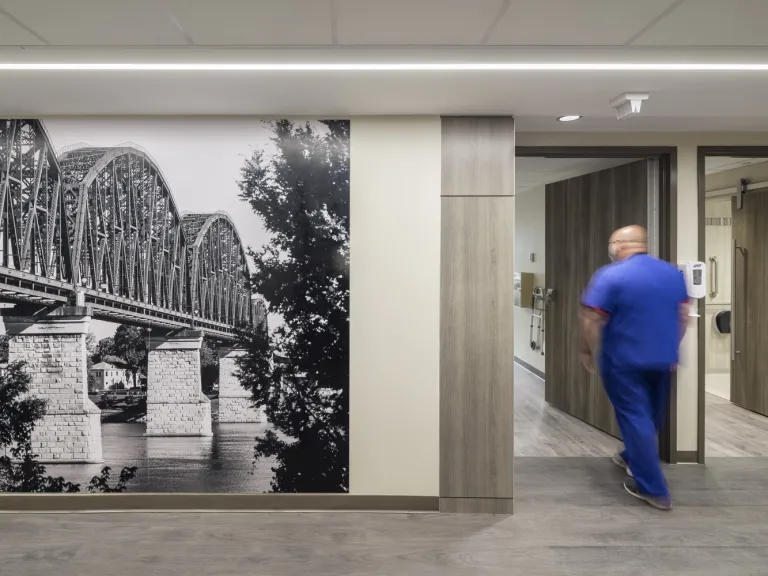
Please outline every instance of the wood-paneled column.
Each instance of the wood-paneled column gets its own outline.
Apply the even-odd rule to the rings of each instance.
[[[513,287],[515,158],[513,117],[447,117],[442,119],[442,181],[440,353],[440,510],[446,512],[464,512],[513,513],[514,402]]]

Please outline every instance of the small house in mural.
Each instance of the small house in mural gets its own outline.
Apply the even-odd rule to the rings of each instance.
[[[129,376],[126,370],[115,366],[106,362],[101,362],[92,366],[89,372],[89,382],[92,392],[115,389],[125,388],[129,379]]]

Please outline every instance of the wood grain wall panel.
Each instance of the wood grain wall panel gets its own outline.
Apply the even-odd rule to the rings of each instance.
[[[514,196],[515,173],[514,120],[508,117],[447,117],[442,119],[442,173],[443,181],[442,196]]]
[[[501,503],[490,508],[511,512],[513,492],[514,419],[514,324],[513,320],[514,236],[514,119],[502,118],[442,118],[442,178],[440,354],[440,494],[442,509],[466,512],[488,511],[489,503]]]
[[[646,225],[648,216],[647,189],[647,162],[641,161],[547,185],[545,214],[546,236],[546,275],[548,287],[555,290],[554,300],[548,309],[545,332],[547,340],[545,399],[554,406],[616,437],[620,436],[613,411],[598,374],[589,374],[581,365],[579,316],[581,296],[594,272],[608,262],[608,240],[612,232],[620,227],[632,224]]]
[[[768,386],[765,375],[768,371],[768,355],[764,352],[768,338],[768,251],[768,191],[755,191],[744,196],[742,209],[738,208],[737,199],[732,200],[732,230],[735,249],[732,257],[734,289],[731,296],[733,313],[732,335],[735,354],[732,363],[731,400],[734,404],[763,415],[768,415]]]
[[[513,311],[514,197],[460,197],[442,199],[441,309],[440,435],[441,457],[440,496],[454,498],[512,498],[513,486],[512,476],[514,433],[513,412],[514,332]]]

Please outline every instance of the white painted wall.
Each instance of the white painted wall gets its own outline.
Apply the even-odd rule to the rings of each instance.
[[[351,182],[350,423],[350,492],[356,494],[438,496],[439,485],[439,365],[440,226],[441,162],[441,123],[439,117],[379,118],[353,118],[351,126]]]
[[[529,272],[534,274],[535,286],[545,287],[545,187],[542,185],[515,196],[515,272]],[[514,353],[516,357],[543,373],[545,369],[545,358],[540,351],[533,351],[530,347],[531,308],[516,308],[514,319],[515,330],[514,337]],[[535,260],[532,264],[529,258],[531,253],[535,254]]]
[[[677,446],[678,451],[696,451],[698,447],[698,325],[699,319],[692,319],[681,345],[681,355],[677,381],[677,427],[678,431]],[[677,191],[677,262],[699,261],[698,232],[698,194],[697,145],[682,145],[678,147],[677,171],[678,182]]]

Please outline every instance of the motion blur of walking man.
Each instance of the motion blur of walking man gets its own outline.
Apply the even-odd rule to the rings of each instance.
[[[614,462],[628,471],[624,486],[630,494],[659,509],[668,510],[672,507],[670,494],[659,460],[657,436],[664,422],[671,374],[678,364],[680,343],[688,321],[688,296],[683,274],[674,266],[647,254],[647,232],[640,226],[629,226],[615,231],[609,241],[608,250],[612,263],[600,269],[594,276],[582,299],[582,363],[592,372],[598,345],[601,349],[598,364],[607,395],[614,407],[618,424],[625,444],[625,450],[614,456]]]

